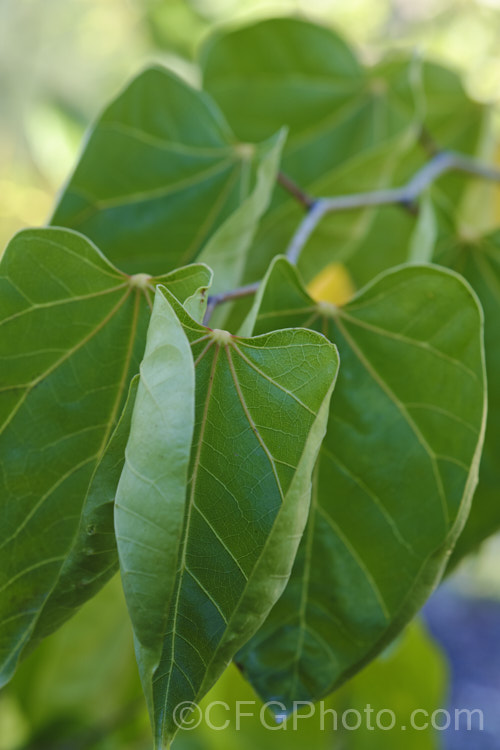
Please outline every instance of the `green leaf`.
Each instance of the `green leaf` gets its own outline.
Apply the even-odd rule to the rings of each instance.
[[[329,29],[294,19],[283,18],[263,21],[251,26],[214,37],[206,46],[201,61],[204,73],[204,86],[218,103],[239,137],[252,141],[268,137],[282,127],[287,126],[290,132],[284,150],[283,169],[304,189],[314,195],[360,191],[390,185],[393,168],[416,133],[417,102],[412,100],[415,63],[397,64],[385,63],[373,69],[365,69],[342,39]],[[281,190],[276,192],[270,209],[262,223],[248,261],[245,279],[251,282],[262,276],[276,252],[283,252],[304,211],[295,200]],[[318,235],[308,245],[307,257],[317,274],[326,235],[339,248],[338,234],[345,240],[347,223],[348,245],[357,239],[372,212],[325,219]]]
[[[431,197],[428,190],[420,201],[420,209],[416,225],[410,241],[408,257],[408,261],[414,263],[422,263],[431,262],[434,254],[438,233],[437,220]]]
[[[447,672],[445,659],[420,622],[414,621],[407,627],[402,635],[383,653],[335,695],[338,707],[341,711],[347,707],[358,711],[363,718],[360,728],[345,734],[346,740],[345,750],[401,750],[401,732],[404,726],[404,750],[438,750],[436,732],[429,720],[425,729],[426,717],[431,717],[434,711],[441,710],[446,703],[447,683]],[[387,709],[393,712],[396,718],[396,725],[393,731],[378,727],[376,719],[380,711],[380,726],[388,727],[390,720]]]
[[[346,43],[332,30],[293,18],[264,20],[253,25],[214,36],[205,47],[201,58],[205,88],[214,97],[239,137],[250,140],[264,139],[285,125],[289,130],[281,169],[312,196],[340,195],[397,186],[406,182],[430,156],[417,140],[421,129],[440,147],[474,153],[479,143],[485,108],[467,97],[457,75],[436,64],[394,55],[373,67],[364,67]],[[299,266],[306,282],[331,260],[347,263],[357,286],[362,286],[380,272],[405,261],[416,220],[398,206],[331,214],[324,218],[302,253]],[[248,259],[244,282],[261,279],[275,254],[284,252],[303,214],[303,208],[280,188],[261,223]],[[440,181],[440,190],[456,201],[465,185],[462,175],[448,175]],[[373,253],[373,247],[383,247],[385,252]],[[459,111],[461,117],[450,117],[448,113]]]
[[[263,155],[261,163],[257,171],[257,177],[254,189],[249,195],[211,238],[200,254],[199,260],[207,264],[214,272],[214,280],[211,293],[218,293],[237,287],[243,278],[247,259],[247,252],[252,243],[261,217],[270,204],[276,181],[282,149],[285,139],[285,132],[283,131],[274,139],[274,144],[267,154]]]
[[[115,461],[115,444],[108,444],[120,415],[132,376],[136,373],[144,350],[151,298],[157,280],[141,274],[129,277],[114,268],[89,241],[77,233],[59,229],[25,230],[11,241],[0,264],[0,450],[2,457],[0,488],[3,536],[0,548],[0,684],[10,679],[20,655],[32,637],[40,638],[59,625],[63,614],[61,603],[71,588],[71,604],[65,600],[66,617],[112,573],[110,547],[105,555],[93,554],[85,525],[86,514],[100,514],[99,503],[103,503],[99,533],[105,533],[104,522],[108,518],[108,533],[114,531],[108,504],[119,476],[118,464],[102,484],[102,472]],[[193,266],[160,278],[182,300],[210,282],[210,271],[204,266]]]
[[[464,275],[479,296],[485,315],[485,343],[488,389],[488,417],[484,448],[481,463],[479,484],[475,493],[470,516],[457,544],[452,560],[453,565],[465,555],[476,549],[483,540],[500,529],[500,468],[498,456],[500,441],[500,349],[498,345],[498,323],[500,312],[500,231],[467,240],[455,227],[448,226],[438,245],[435,257],[438,262],[450,267]]]
[[[140,74],[108,107],[94,126],[85,149],[52,217],[52,224],[76,228],[97,243],[111,261],[129,273],[144,272],[158,274],[191,262],[198,256],[208,241],[253,190],[262,159],[278,159],[279,147],[275,138],[260,146],[238,143],[219,111],[207,95],[194,89],[164,68],[153,67]],[[241,247],[234,250],[238,257]],[[273,179],[267,167],[268,179]]]
[[[6,694],[16,698],[28,723],[31,735],[27,747],[38,747],[35,737],[46,732],[45,742],[50,738],[49,747],[59,747],[57,731],[60,727],[68,733],[67,742],[73,747],[80,747],[77,737],[80,728],[86,729],[82,736],[88,737],[88,730],[110,725],[110,719],[122,717],[121,725],[125,723],[131,712],[131,704],[140,707],[141,688],[133,654],[132,634],[119,578],[115,577],[65,625],[41,644],[38,649],[22,662],[13,680],[5,689]]]
[[[310,517],[287,588],[260,631],[236,658],[262,699],[278,699],[290,707],[293,700],[315,700],[332,691],[374,657],[416,613],[440,577],[454,543],[466,519],[477,478],[485,420],[485,389],[481,310],[472,289],[456,274],[433,266],[408,266],[393,270],[377,278],[343,308],[313,301],[305,292],[294,268],[284,259],[275,260],[256,301],[250,322],[256,335],[284,325],[311,325],[338,341],[342,367],[331,408],[329,422],[314,475]]]
[[[379,70],[370,71],[362,66],[355,54],[343,39],[330,29],[293,18],[267,19],[250,26],[212,36],[202,51],[201,60],[205,87],[218,103],[237,135],[244,140],[257,141],[267,138],[285,124],[291,129],[287,149],[288,168],[296,167],[313,178],[358,151],[406,127],[413,114],[411,104],[408,112],[406,97],[402,103],[388,97],[386,83],[378,76]],[[348,144],[348,154],[343,153],[337,146]]]
[[[137,374],[131,381],[127,400],[119,421],[97,464],[87,490],[76,534],[59,572],[57,585],[46,600],[30,638],[29,650],[33,649],[44,636],[58,628],[85,601],[93,597],[118,570],[118,557],[113,524],[113,512],[116,490],[123,467],[133,408],[137,390],[138,380]]]
[[[285,586],[307,516],[312,470],[325,429],[329,402],[338,367],[336,348],[316,332],[290,329],[251,339],[234,337],[225,331],[207,329],[195,322],[167,290],[164,298],[157,294],[127,452],[127,462],[119,485],[115,523],[124,584],[135,633],[138,660],[159,749],[175,735],[174,707],[185,700],[198,701],[218,678],[237,650],[258,629]],[[187,483],[185,478],[187,440],[194,423]],[[190,401],[188,391],[195,371],[195,396]],[[177,457],[175,477],[165,467]],[[192,351],[190,364],[186,363],[185,348],[189,341]],[[170,419],[185,426],[181,432],[172,430]],[[176,387],[184,380],[183,404]]]
[[[142,680],[150,707],[153,701],[152,686],[155,672],[161,653],[163,637],[167,630],[168,604],[172,597],[180,537],[182,530],[189,463],[194,427],[195,372],[189,342],[171,306],[161,292],[156,295],[154,309],[148,333],[145,355],[140,367],[140,380],[123,470],[117,490],[115,509],[115,524],[123,586],[138,645],[137,652]]]

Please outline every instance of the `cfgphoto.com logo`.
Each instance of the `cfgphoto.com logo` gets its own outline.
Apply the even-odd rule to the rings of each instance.
[[[329,707],[322,701],[315,703],[299,701],[293,703],[293,712],[287,713],[285,705],[277,701],[271,701],[262,705],[256,701],[237,701],[233,704],[217,700],[209,703],[203,707],[189,701],[179,703],[174,710],[175,725],[184,730],[193,730],[203,724],[213,731],[223,731],[231,728],[237,731],[245,729],[245,723],[256,719],[268,731],[296,731],[307,722],[315,721],[321,731],[334,732],[339,730],[354,731],[362,729],[377,731],[425,731],[431,729],[438,731],[452,730],[459,731],[484,731],[484,718],[482,710],[465,708],[449,710],[439,708],[431,712],[421,708],[416,708],[410,713],[407,723],[402,723],[395,712],[389,708],[375,709],[369,704],[360,709],[351,708],[341,711]]]

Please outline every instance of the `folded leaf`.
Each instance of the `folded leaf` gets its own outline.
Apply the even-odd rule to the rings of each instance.
[[[280,146],[275,139],[260,146],[239,143],[210,97],[196,90],[163,67],[153,67],[140,74],[106,109],[94,127],[76,169],[60,199],[50,223],[77,229],[96,242],[110,260],[129,273],[147,272],[157,274],[191,262],[197,257],[210,238],[254,188],[259,165],[272,151],[278,158]]]
[[[287,330],[249,339],[235,337],[224,331],[202,327],[193,320],[166,289],[164,299],[157,295],[127,451],[127,460],[118,490],[115,522],[124,585],[135,634],[138,661],[154,727],[157,748],[163,748],[176,732],[175,707],[184,701],[199,701],[229,663],[234,654],[260,626],[286,584],[308,513],[312,470],[325,429],[329,402],[339,364],[335,347],[314,331]],[[187,458],[188,437],[194,425],[189,464]],[[191,346],[190,362],[186,356],[187,341]],[[194,376],[194,400],[189,396]]]
[[[283,325],[309,325],[338,340],[342,366],[331,408],[327,432],[315,470],[309,520],[288,585],[260,631],[242,650],[236,659],[263,700],[280,700],[291,709],[293,700],[316,700],[333,690],[375,656],[416,613],[440,577],[454,543],[466,519],[477,478],[485,421],[485,385],[482,334],[482,313],[472,289],[456,274],[431,266],[402,267],[380,276],[341,309],[327,303],[315,303],[306,293],[294,268],[283,258],[273,263],[246,326],[258,334]]]
[[[286,138],[283,130],[272,142],[268,153],[262,155],[261,163],[258,168],[255,186],[250,194],[210,239],[199,256],[198,260],[207,264],[215,272],[212,293],[223,292],[238,286],[243,278],[247,260],[247,253],[252,243],[261,217],[269,206],[276,182],[282,147]]]
[[[195,374],[190,345],[182,326],[161,291],[156,295],[154,309],[148,333],[145,355],[140,367],[140,379],[123,471],[118,486],[115,507],[115,525],[123,586],[136,638],[141,677],[150,707],[152,703],[152,685],[167,626],[168,607],[174,583],[183,518],[195,413]]]
[[[418,217],[413,235],[409,244],[408,262],[420,264],[431,262],[434,254],[438,233],[438,226],[432,200],[428,190],[422,197],[420,201]]]
[[[113,267],[90,242],[77,233],[59,229],[43,229],[20,232],[7,247],[0,266],[0,451],[2,458],[0,497],[2,537],[0,544],[0,683],[8,681],[29,638],[45,636],[65,619],[113,573],[111,544],[104,555],[92,552],[94,520],[85,527],[86,514],[100,513],[98,504],[110,501],[120,473],[111,437],[122,410],[131,378],[137,371],[144,349],[151,300],[157,281],[142,274],[130,278]],[[161,278],[183,300],[209,284],[210,271],[204,266],[193,266]],[[108,534],[113,532],[112,516],[104,504],[102,522],[107,518]],[[114,463],[102,484],[102,474],[108,461]],[[71,590],[71,601],[61,602]]]

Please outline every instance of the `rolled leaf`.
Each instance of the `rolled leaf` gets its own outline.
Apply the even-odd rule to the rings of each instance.
[[[311,474],[325,429],[328,407],[338,368],[337,349],[322,336],[306,330],[286,330],[254,338],[242,338],[198,325],[167,290],[164,299],[157,295],[127,451],[127,460],[118,490],[115,522],[125,590],[135,634],[138,661],[154,727],[157,748],[165,747],[178,729],[176,707],[184,701],[199,701],[226,667],[237,650],[257,630],[285,587],[307,516],[311,486]],[[194,423],[188,470],[186,447]],[[189,396],[193,376],[195,388],[194,401]],[[189,362],[186,356],[187,341],[193,351]],[[170,420],[184,429],[174,429]]]

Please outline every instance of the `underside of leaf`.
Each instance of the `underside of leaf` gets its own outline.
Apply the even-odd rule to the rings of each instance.
[[[315,471],[309,520],[287,588],[260,631],[236,658],[263,700],[280,699],[289,709],[295,700],[316,700],[329,693],[376,655],[420,608],[441,575],[452,547],[465,521],[476,482],[485,421],[485,393],[481,311],[471,290],[457,275],[429,266],[400,268],[381,276],[344,307],[314,302],[304,290],[295,270],[283,259],[274,262],[249,320],[255,334],[283,324],[313,326],[338,341],[342,367],[331,406],[328,427]]]
[[[325,427],[325,419],[338,365],[335,347],[319,334],[302,330],[283,331],[251,339],[235,337],[225,331],[207,329],[193,321],[170,293],[166,292],[162,307],[168,302],[180,322],[162,326],[165,344],[159,351],[168,354],[168,342],[180,324],[191,347],[195,374],[194,428],[189,469],[182,512],[176,494],[157,492],[145,503],[174,528],[183,527],[178,547],[167,540],[151,509],[145,522],[152,541],[144,552],[137,547],[146,543],[136,535],[130,539],[133,526],[129,526],[127,542],[121,540],[122,505],[126,505],[128,515],[140,514],[146,495],[138,490],[137,482],[153,487],[151,472],[168,479],[167,463],[160,462],[146,470],[149,458],[136,469],[135,491],[125,476],[120,483],[117,531],[119,549],[123,544],[134,554],[121,574],[141,577],[143,596],[150,604],[142,607],[133,591],[127,596],[138,649],[138,658],[147,695],[152,699],[151,711],[158,748],[176,732],[174,708],[185,700],[198,701],[222,672],[240,646],[258,629],[285,586],[308,512],[311,473]],[[136,466],[134,446],[157,437],[155,425],[136,434],[133,423],[126,459]],[[158,451],[167,457],[175,447],[175,436],[161,438],[158,434]],[[162,385],[167,400],[178,398],[167,380]],[[186,364],[183,371],[172,371],[173,381],[189,371]],[[167,370],[159,356],[158,374]],[[168,567],[159,563],[170,555]],[[160,569],[162,579],[154,577]]]

